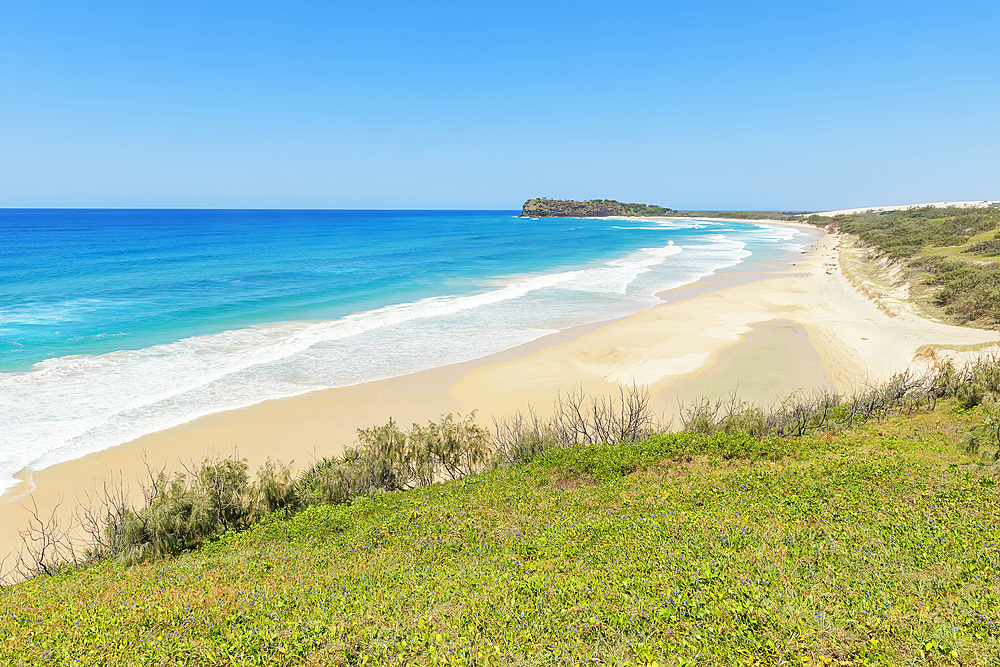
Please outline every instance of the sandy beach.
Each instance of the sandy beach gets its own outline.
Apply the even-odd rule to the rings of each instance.
[[[393,420],[405,424],[433,419],[443,413],[477,410],[481,424],[531,405],[545,413],[559,392],[579,386],[592,395],[613,391],[619,383],[647,385],[655,410],[678,425],[679,406],[702,395],[717,396],[737,390],[743,399],[765,404],[780,400],[792,392],[829,388],[847,392],[869,381],[883,378],[914,363],[918,348],[925,345],[953,347],[1000,341],[1000,333],[942,325],[911,314],[888,315],[853,287],[838,268],[839,238],[810,229],[819,239],[799,257],[748,273],[737,266],[681,288],[659,294],[665,303],[620,320],[572,328],[484,358],[390,379],[269,401],[243,409],[215,414],[94,454],[25,475],[21,484],[0,499],[0,557],[19,547],[18,531],[27,523],[32,502],[45,514],[62,499],[62,517],[113,474],[134,488],[146,465],[173,468],[211,453],[228,454],[236,448],[254,469],[269,458],[306,466],[313,458],[338,454],[354,441],[356,429]]]

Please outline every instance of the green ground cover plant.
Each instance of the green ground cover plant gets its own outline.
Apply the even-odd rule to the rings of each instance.
[[[896,417],[836,435],[760,439],[741,434],[666,433],[633,443],[550,448],[517,465],[403,492],[379,492],[344,503],[315,505],[294,515],[278,509],[247,530],[224,532],[192,551],[127,567],[109,559],[52,577],[40,577],[0,590],[0,664],[298,665],[409,664],[499,665],[862,664],[995,664],[1000,658],[998,477],[996,467],[977,464],[960,446],[960,430],[980,422],[979,406],[967,410],[950,401],[933,412]]]

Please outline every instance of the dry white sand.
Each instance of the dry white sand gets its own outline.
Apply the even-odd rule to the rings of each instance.
[[[984,208],[990,205],[998,202],[995,200],[977,201],[939,202],[890,206],[867,207],[830,211],[818,212],[817,215],[833,217],[832,216],[843,214],[851,214],[869,212],[877,212],[897,210],[909,210],[931,206],[939,208],[951,207],[964,208]]]

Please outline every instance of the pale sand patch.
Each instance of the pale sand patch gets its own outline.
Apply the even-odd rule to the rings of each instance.
[[[816,215],[832,217],[832,216],[844,214],[844,215],[868,212],[877,212],[897,210],[908,210],[930,206],[940,208],[950,207],[963,208],[984,208],[990,205],[998,202],[995,200],[984,200],[980,201],[938,202],[928,203],[858,208],[819,212]]]
[[[721,352],[715,364],[702,372],[678,379],[660,393],[664,414],[679,424],[681,408],[702,399],[727,401],[731,397],[764,407],[773,406],[793,395],[807,396],[814,392],[833,389],[821,364],[819,356],[810,343],[804,326],[786,320],[774,320],[753,324],[750,331],[743,336],[744,341]]]
[[[70,507],[79,495],[92,490],[117,470],[133,485],[145,451],[154,466],[199,459],[212,451],[228,454],[235,444],[254,469],[269,457],[305,465],[314,457],[335,455],[354,440],[355,429],[385,422],[390,416],[403,424],[435,418],[443,412],[480,410],[481,422],[533,405],[545,412],[559,392],[578,386],[593,394],[617,391],[616,382],[631,379],[648,385],[656,405],[666,410],[680,398],[679,393],[729,392],[737,385],[747,399],[770,401],[787,389],[798,389],[798,380],[789,381],[789,373],[803,372],[814,387],[828,382],[841,392],[908,367],[920,345],[969,345],[1000,340],[1000,333],[941,325],[913,316],[889,317],[853,289],[837,268],[838,237],[826,234],[812,251],[754,281],[736,271],[663,294],[667,303],[614,322],[568,330],[484,359],[383,381],[301,395],[210,416],[111,449],[33,473],[29,482],[0,499],[0,555],[16,547],[18,529],[26,524],[25,497],[9,502],[27,491],[45,512],[62,496]],[[804,330],[812,347],[801,345]]]
[[[612,384],[633,385],[652,385],[671,377],[690,374],[705,366],[709,359],[709,352],[694,352],[680,357],[665,359],[653,359],[642,362],[635,366],[622,368],[615,368],[604,373],[604,379]]]

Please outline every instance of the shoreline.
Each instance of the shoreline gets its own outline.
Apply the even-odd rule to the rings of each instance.
[[[154,433],[188,423],[200,417],[329,388],[348,386],[475,358],[585,322],[623,317],[660,302],[653,290],[705,277],[731,261],[743,266],[760,264],[756,250],[752,256],[737,249],[743,244],[715,244],[713,236],[673,267],[669,257],[682,250],[654,243],[585,264],[508,274],[454,290],[438,289],[439,295],[404,297],[393,302],[329,320],[283,319],[230,328],[220,322],[221,331],[200,333],[143,347],[127,346],[120,351],[85,354],[78,359],[72,354],[37,361],[29,371],[11,373],[13,404],[23,402],[25,409],[11,412],[10,430],[4,430],[11,454],[2,465],[6,479],[0,490],[0,504],[27,487],[16,478]],[[523,297],[524,293],[553,286],[545,282],[551,275],[557,288],[564,282],[579,292],[593,291],[600,309],[590,309],[590,297],[579,299],[570,291],[549,309],[504,312],[503,302]],[[424,335],[408,338],[390,333],[402,321],[407,332],[439,307],[437,301],[458,311],[486,305],[489,309],[473,311],[470,327],[463,320],[428,329],[428,344],[405,344]],[[652,279],[642,278],[620,304],[614,293],[650,269]],[[105,383],[91,400],[88,373]],[[262,370],[253,367],[283,353],[287,357]],[[310,350],[294,350],[295,346],[322,343],[313,360]],[[151,381],[150,367],[165,374],[164,383]],[[494,323],[509,320],[515,323],[508,334]],[[590,226],[608,227],[607,221],[590,221]],[[579,272],[585,287],[573,287]],[[761,246],[776,234],[764,233]],[[780,245],[764,252],[782,254]],[[129,388],[115,387],[119,376]],[[229,346],[241,353],[229,359]],[[659,275],[657,264],[664,264],[666,275]],[[777,232],[775,240],[796,232]],[[756,248],[755,240],[742,239]],[[354,339],[359,327],[363,336]]]
[[[723,395],[739,386],[742,399],[765,404],[784,397],[780,392],[826,388],[845,392],[871,378],[868,373],[887,375],[910,364],[916,348],[925,344],[970,344],[1000,340],[1000,333],[935,324],[926,320],[890,319],[848,283],[837,267],[838,237],[828,234],[816,238],[800,256],[741,271],[739,263],[684,286],[659,292],[660,304],[621,319],[576,326],[482,358],[393,378],[264,401],[244,408],[214,414],[89,455],[27,474],[25,480],[0,498],[0,557],[18,547],[17,533],[30,518],[23,505],[30,497],[45,515],[62,498],[62,516],[116,472],[135,491],[135,474],[145,470],[144,459],[156,468],[203,458],[212,453],[228,455],[235,444],[254,470],[269,457],[304,467],[312,457],[335,455],[354,442],[355,429],[385,423],[390,416],[403,425],[437,418],[441,413],[477,410],[480,423],[489,426],[492,415],[506,415],[533,405],[543,414],[559,392],[579,386],[592,395],[609,392],[620,383],[646,384],[655,410],[676,422],[681,402],[712,393]],[[751,221],[794,226],[822,233],[818,227],[780,221]],[[787,378],[804,379],[802,387],[788,385]]]
[[[243,409],[250,409],[273,400],[283,400],[330,389],[345,389],[352,386],[366,385],[371,384],[374,380],[340,386],[305,390],[298,393],[268,398],[237,407],[233,407],[193,417],[186,417],[187,421],[160,428],[156,431],[136,436],[131,440],[113,445],[97,452],[91,452],[72,460],[46,464],[44,468],[32,469],[30,465],[15,473],[14,478],[22,481],[12,487],[0,490],[0,506],[9,501],[23,496],[34,474],[55,466],[66,464],[106,450],[127,445],[134,441],[162,431],[168,431],[216,415]],[[661,303],[678,298],[671,295],[678,291],[695,287],[700,290],[705,290],[707,285],[722,281],[724,277],[734,270],[746,275],[756,274],[764,265],[758,262],[755,268],[746,269],[742,259],[736,265],[723,267],[696,279],[691,283],[663,290],[653,295]],[[542,341],[556,340],[567,332],[578,332],[628,316],[612,316],[611,319],[571,326],[552,333],[547,333],[526,343]],[[291,320],[287,322],[266,323],[259,326],[273,326],[285,324],[305,323],[297,320]],[[494,355],[491,353],[468,361],[485,363]],[[800,227],[817,234],[817,228],[809,225],[788,225]],[[498,353],[521,349],[523,345],[519,344]],[[406,375],[430,370],[435,367],[406,372]],[[655,303],[642,308],[655,307],[659,303]],[[769,221],[782,225],[783,221]],[[660,220],[668,218],[648,218]],[[590,218],[603,220],[609,218]]]

